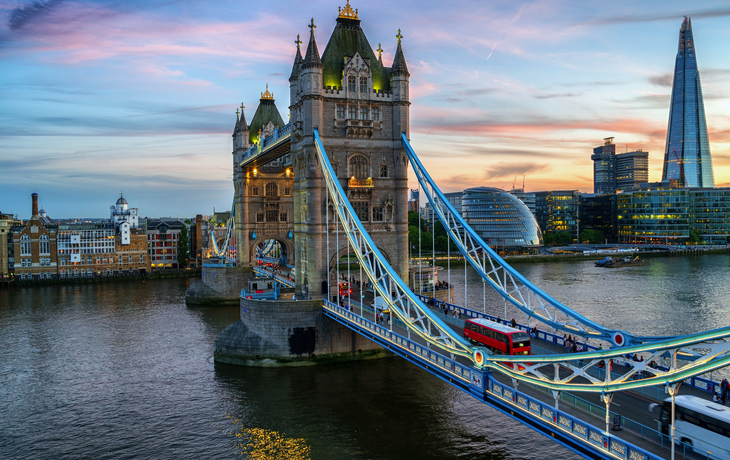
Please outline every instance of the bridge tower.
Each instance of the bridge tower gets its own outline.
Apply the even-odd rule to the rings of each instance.
[[[401,145],[401,132],[409,133],[409,74],[401,45],[402,36],[399,29],[392,67],[385,67],[382,60],[382,47],[378,46],[377,57],[360,25],[357,12],[350,7],[348,0],[347,5],[341,9],[333,32],[321,57],[316,44],[314,19],[310,24],[310,36],[304,58],[298,48],[290,80],[290,108],[292,128],[291,150],[294,184],[294,244],[296,252],[296,293],[316,297],[325,296],[327,276],[334,280],[332,271],[338,258],[347,253],[347,244],[344,234],[339,235],[339,248],[335,247],[335,216],[329,208],[330,229],[325,228],[327,198],[313,142],[313,128],[318,128],[326,151],[349,199],[368,232],[385,256],[404,280],[408,277],[407,156]],[[330,232],[330,252],[326,253],[325,235]]]
[[[235,220],[238,264],[244,266],[255,266],[256,246],[266,240],[273,239],[280,243],[283,257],[288,264],[293,264],[295,257],[293,246],[293,195],[293,176],[289,154],[257,167],[250,166],[242,168],[240,164],[247,149],[257,145],[285,124],[275,104],[273,94],[268,91],[268,84],[265,92],[261,93],[261,99],[250,125],[246,124],[245,116],[242,112],[236,123],[233,135],[233,168]]]

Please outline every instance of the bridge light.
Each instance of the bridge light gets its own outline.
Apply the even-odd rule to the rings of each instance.
[[[254,178],[257,177],[258,172],[257,169],[253,169],[253,176]]]
[[[285,172],[285,175],[288,179],[290,177],[291,173],[291,169],[287,168]]]

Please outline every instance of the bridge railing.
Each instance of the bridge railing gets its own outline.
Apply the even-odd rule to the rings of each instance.
[[[659,460],[659,457],[614,435],[555,408],[551,405],[528,395],[498,381],[490,374],[487,389],[488,394],[503,401],[541,421],[592,444],[595,448],[602,449],[614,457],[630,459]],[[466,391],[464,384],[470,382],[470,368],[429,348],[391,331],[387,325],[378,324],[361,316],[358,311],[362,307],[363,311],[373,315],[373,308],[352,300],[344,307],[325,300],[322,305],[341,321],[345,321],[365,335],[376,337],[380,343],[389,343],[388,348],[402,355],[406,354],[419,361],[423,367],[430,371],[429,365],[455,377],[462,383],[457,386]],[[632,421],[623,419],[626,429],[642,434],[642,438],[653,440],[664,446],[668,441],[668,437]],[[572,406],[605,417],[606,410],[573,396]],[[563,400],[568,400],[572,395],[564,393]],[[394,324],[404,327],[401,321],[396,319]],[[720,460],[711,456],[707,456],[707,460]]]
[[[447,309],[452,312],[458,312],[459,315],[468,318],[484,318],[496,322],[498,318],[505,324],[509,325],[511,323],[507,319],[468,309],[464,307],[422,295],[418,295],[421,300],[428,305],[432,305],[443,310]],[[715,381],[707,378],[697,376],[686,379],[683,384],[688,386],[711,394],[716,393],[720,390],[720,382]],[[561,346],[565,346],[564,337],[550,332],[538,330],[537,338]],[[657,399],[662,400],[661,395],[665,390],[653,387],[634,390],[641,393],[653,396]],[[449,315],[441,313],[441,317],[450,324],[462,327],[464,321]],[[582,351],[598,351],[599,347],[583,342],[578,342]],[[531,334],[532,328],[523,324],[517,323],[516,328],[520,329]],[[665,371],[669,368],[657,364],[657,369]],[[656,389],[656,393],[652,392],[652,389]],[[601,380],[604,374],[601,374]]]

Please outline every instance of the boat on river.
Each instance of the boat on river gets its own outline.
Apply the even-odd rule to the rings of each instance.
[[[606,257],[605,259],[601,260],[595,262],[595,266],[601,267],[612,268],[624,267],[639,266],[644,266],[644,261],[637,256],[630,256],[632,255],[621,258],[614,258]]]

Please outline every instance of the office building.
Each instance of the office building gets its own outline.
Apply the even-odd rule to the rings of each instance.
[[[147,223],[147,237],[148,251],[150,259],[151,269],[174,268],[178,268],[177,253],[177,247],[179,240],[179,236],[183,223],[176,220],[154,220]]]
[[[557,190],[553,191],[545,191],[535,192],[535,217],[540,228],[546,233],[553,234],[566,232],[572,234],[575,241],[577,238],[577,226],[578,222],[577,217],[580,194],[577,190]]]
[[[675,63],[666,146],[663,167],[662,182],[671,182],[680,187],[695,187],[710,188],[714,187],[714,180],[700,78],[697,63],[690,18],[685,17],[680,29],[678,51]]]
[[[512,194],[501,189],[489,187],[477,187],[464,190],[461,198],[463,219],[488,245],[502,253],[537,253],[543,244],[541,231],[535,218],[524,203]]]
[[[613,142],[614,137],[604,138],[604,145],[594,148],[592,157],[594,169],[594,194],[614,194],[618,190],[625,190],[637,187],[644,183],[648,182],[648,153],[642,150],[620,153],[616,153],[616,146]]]

